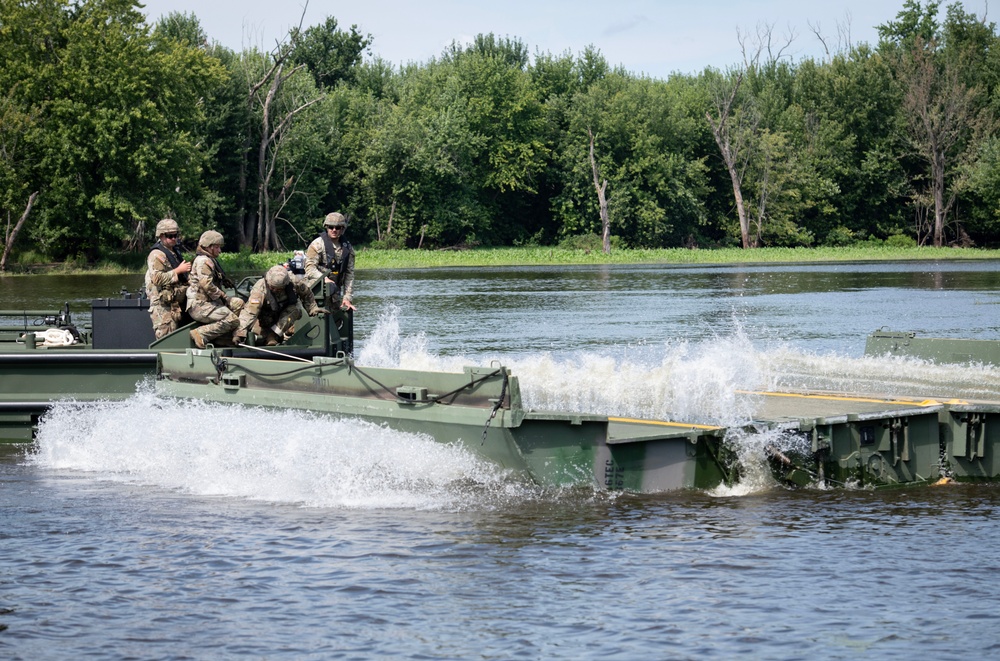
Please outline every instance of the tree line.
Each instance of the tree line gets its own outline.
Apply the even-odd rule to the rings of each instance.
[[[877,242],[935,245],[997,245],[1000,226],[1000,141],[995,132],[1000,103],[1000,50],[995,24],[954,5],[906,0],[894,20],[878,27],[879,43],[850,43],[843,28],[835,40],[814,30],[826,55],[794,61],[787,53],[794,40],[765,25],[736,35],[744,57],[730,67],[656,79],[614,66],[593,46],[576,53],[534,52],[518,38],[481,34],[468,44],[455,43],[430,61],[396,67],[377,56],[372,37],[354,26],[344,30],[333,16],[314,26],[297,26],[270,50],[254,47],[235,52],[210,39],[194,14],[169,14],[150,27],[135,0],[0,0],[0,196],[4,266],[12,250],[24,260],[96,259],[109,252],[146,250],[157,219],[175,217],[189,237],[211,228],[224,232],[229,249],[264,251],[303,247],[318,231],[324,214],[337,209],[350,217],[352,242],[379,247],[411,247],[551,245],[602,236],[606,247],[814,246]]]

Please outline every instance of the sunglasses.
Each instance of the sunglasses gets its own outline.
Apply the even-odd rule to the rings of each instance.
[[[163,238],[170,239],[175,239],[179,237],[178,233],[167,233],[162,235]]]
[[[346,229],[346,225],[328,225],[327,228],[330,229],[342,230]]]

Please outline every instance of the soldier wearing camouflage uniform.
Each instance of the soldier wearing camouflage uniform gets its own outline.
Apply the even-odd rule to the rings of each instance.
[[[327,306],[333,309],[352,310],[356,309],[352,302],[354,275],[355,253],[350,243],[343,239],[347,225],[346,218],[340,213],[334,212],[327,215],[324,221],[324,233],[319,235],[308,247],[306,251],[305,279],[307,286],[312,287],[321,280],[325,280],[328,292]]]
[[[198,348],[205,348],[206,344],[217,340],[216,344],[225,345],[231,344],[233,331],[237,328],[239,321],[237,314],[243,306],[243,301],[238,298],[229,298],[223,289],[227,279],[217,260],[224,242],[223,236],[217,231],[210,230],[203,233],[200,238],[196,256],[189,277],[190,282],[187,292],[187,310],[192,319],[205,325],[190,331],[191,338]]]
[[[241,343],[245,341],[248,331],[252,330],[263,342],[265,346],[274,346],[288,339],[293,323],[301,317],[300,301],[310,316],[329,313],[326,309],[318,306],[312,291],[301,279],[291,277],[287,269],[282,265],[277,265],[270,268],[265,275],[253,286],[248,299],[239,316],[239,325],[234,335],[234,341]]]
[[[158,222],[155,231],[157,240],[147,258],[147,270],[145,276],[145,286],[155,338],[159,339],[175,330],[180,326],[184,315],[188,282],[188,274],[191,269],[191,263],[185,260],[177,248],[179,237],[179,227],[175,220],[167,218]]]

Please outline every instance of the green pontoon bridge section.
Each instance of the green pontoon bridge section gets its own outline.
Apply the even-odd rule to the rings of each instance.
[[[881,329],[870,334],[867,338],[865,352],[865,356],[882,356],[887,355],[912,357],[940,363],[979,363],[1000,365],[1000,341],[986,340],[939,338],[920,338],[913,332],[903,332]]]
[[[944,468],[958,480],[994,480],[1000,477],[1000,403],[989,404],[979,403],[952,403],[947,406],[941,417]]]
[[[190,350],[183,354],[162,354],[158,390],[165,395],[252,406],[299,409],[367,420],[400,431],[425,434],[440,442],[457,444],[500,466],[528,476],[546,486],[588,485],[603,488],[659,491],[682,488],[708,488],[728,480],[725,463],[720,460],[723,430],[716,427],[667,422],[612,418],[602,415],[524,409],[517,378],[502,366],[472,367],[454,373],[359,367],[346,358],[315,358],[310,362],[296,363],[227,358],[208,350]]]
[[[786,392],[740,392],[738,396],[751,399],[757,414],[747,425],[725,428],[672,421],[652,421],[583,413],[524,409],[517,377],[501,366],[467,367],[460,373],[358,367],[348,358],[319,357],[298,363],[226,357],[216,350],[189,350],[184,353],[161,353],[158,389],[164,395],[244,405],[299,409],[367,420],[399,430],[429,435],[439,442],[456,443],[498,465],[528,475],[539,484],[554,486],[589,485],[601,488],[654,492],[685,488],[710,488],[734,481],[738,467],[733,467],[726,437],[771,430],[801,437],[796,453],[773,452],[775,474],[791,483],[888,487],[936,482],[945,475],[957,479],[1000,479],[1000,404],[951,400],[863,397],[832,393]]]
[[[805,469],[812,478],[835,484],[851,483],[863,486],[888,486],[934,482],[942,476],[939,417],[946,407],[939,401],[898,398],[887,399],[822,393],[780,392],[742,393],[759,399],[755,425],[802,435],[808,439],[811,457],[795,462],[797,468]],[[803,479],[800,472],[795,479]]]

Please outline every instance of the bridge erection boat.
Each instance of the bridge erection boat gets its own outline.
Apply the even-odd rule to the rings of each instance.
[[[154,336],[148,310],[148,299],[124,294],[120,298],[95,299],[91,302],[90,319],[82,323],[72,315],[68,303],[60,310],[0,310],[0,443],[30,442],[41,415],[55,402],[61,400],[91,401],[125,399],[136,392],[137,384],[155,374],[158,355],[163,352],[180,351],[195,347],[188,332],[198,325],[192,322],[157,341]],[[283,360],[289,356],[305,358],[350,351],[353,334],[349,317],[339,324],[330,317],[310,317],[304,315],[295,325],[295,334],[282,346]],[[248,278],[234,289],[234,294],[245,297],[256,278]],[[266,358],[273,355],[250,348],[233,348],[234,355],[258,355]],[[251,334],[246,343],[253,344],[256,340]]]
[[[680,489],[706,489],[738,483],[748,472],[739,451],[741,439],[762,438],[761,458],[777,481],[788,485],[878,488],[1000,478],[1000,401],[951,398],[940,394],[875,396],[846,392],[737,392],[755,413],[743,424],[721,427],[691,421],[634,419],[598,413],[525,407],[518,375],[503,365],[465,367],[460,373],[368,367],[354,363],[351,320],[302,317],[291,340],[277,348],[255,347],[252,334],[244,346],[194,349],[186,327],[153,342],[145,299],[94,299],[89,324],[75,324],[67,306],[59,312],[0,311],[0,442],[30,442],[42,414],[58,400],[90,401],[127,399],[140,381],[155,376],[155,390],[162,396],[277,409],[293,409],[366,420],[400,431],[425,434],[442,443],[456,443],[485,459],[549,487],[585,485],[601,489],[658,492]],[[967,340],[917,339],[915,335],[881,330],[869,337],[868,354],[912,355],[923,360],[1000,363],[999,343],[971,344]]]

